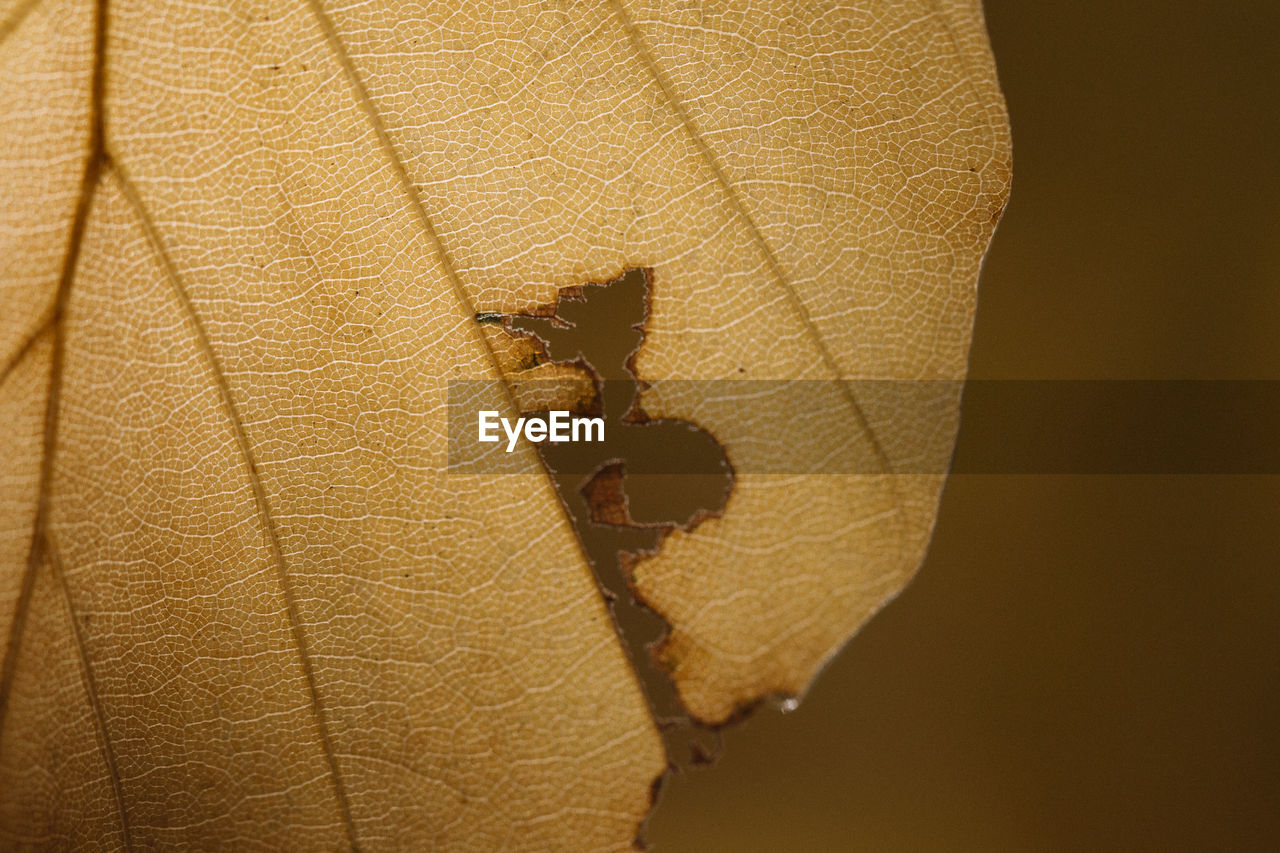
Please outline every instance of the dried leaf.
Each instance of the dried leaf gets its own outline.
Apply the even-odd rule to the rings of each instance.
[[[1009,139],[977,1],[824,5],[618,2],[576,5],[275,1],[211,4],[73,0],[0,2],[0,398],[4,487],[0,494],[0,831],[8,844],[76,847],[164,846],[623,849],[631,844],[664,764],[660,740],[570,523],[546,474],[461,474],[448,470],[446,391],[450,379],[508,379],[492,407],[513,411],[522,364],[481,329],[476,314],[527,312],[554,303],[559,291],[640,267],[651,270],[651,310],[635,368],[641,379],[822,379],[865,449],[887,465],[914,451],[910,432],[852,392],[852,379],[963,377],[979,263],[1008,191]],[[648,413],[695,420],[722,444],[739,474],[724,515],[673,535],[635,570],[637,592],[673,625],[662,654],[691,713],[715,723],[771,692],[797,694],[842,641],[916,569],[932,523],[941,475],[798,476],[752,473],[752,431],[789,429],[784,410],[694,404],[654,388]],[[943,430],[954,429],[955,399],[947,400]]]

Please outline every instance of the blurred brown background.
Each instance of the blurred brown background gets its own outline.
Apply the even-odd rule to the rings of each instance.
[[[670,781],[648,835],[658,851],[1015,850],[1280,850],[1280,476],[1018,476],[964,475],[948,484],[929,558],[914,583],[849,644],[794,714],[765,710],[726,736],[726,753],[715,767]],[[1029,2],[987,0],[988,21],[1014,129],[1014,194],[983,274],[971,374],[981,378],[1280,379],[1280,8],[1275,2]],[[1230,431],[1205,429],[1204,442],[1231,441]],[[960,442],[982,440],[969,421]],[[1197,430],[1197,413],[1188,412],[1184,429]]]

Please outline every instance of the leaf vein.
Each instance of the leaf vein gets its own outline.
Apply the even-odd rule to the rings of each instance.
[[[49,321],[53,334],[53,347],[46,395],[41,458],[31,542],[0,671],[0,733],[6,722],[13,677],[19,657],[37,569],[43,558],[43,544],[50,508],[50,490],[60,418],[60,402],[66,341],[64,317],[84,240],[89,215],[101,174],[103,145],[103,115],[102,102],[105,68],[106,0],[95,2],[89,102],[89,121],[84,169]]]
[[[419,192],[398,152],[387,128],[334,25],[318,0],[307,0],[330,46],[343,69],[360,108],[364,111],[398,180],[409,199],[413,212],[439,260],[449,281],[452,292],[460,307],[471,319],[467,328],[489,358],[502,387],[510,412],[518,412],[519,408],[514,392],[502,369],[500,360],[475,320],[476,312],[474,304],[467,293],[455,265],[426,209]]]
[[[823,362],[837,379],[843,396],[854,416],[858,427],[867,435],[883,473],[890,472],[890,463],[880,443],[839,364],[831,352],[807,308],[779,262],[776,255],[725,173],[713,151],[699,130],[688,110],[658,66],[644,42],[638,27],[631,19],[621,0],[608,0],[634,51],[706,164],[734,212],[745,224],[764,256],[773,278],[783,290],[793,310],[816,347]]]
[[[34,348],[36,343],[48,332],[52,329],[53,321],[52,312],[40,320],[32,331],[27,335],[19,346],[0,370],[0,388],[4,385],[13,371],[20,365]]]
[[[207,334],[204,324],[160,236],[156,225],[122,164],[110,157],[111,170],[139,221],[191,326],[198,345],[209,366],[217,390],[229,420],[238,450],[245,463],[257,510],[266,533],[273,562],[285,601],[290,630],[297,650],[325,758],[329,769],[346,834],[353,850],[358,849],[352,816],[344,782],[337,764],[336,755],[310,652],[299,615],[296,596],[280,542],[277,528],[244,425],[224,372]]]
[[[116,755],[109,736],[104,711],[101,704],[88,654],[84,635],[73,604],[67,579],[56,548],[46,534],[43,538],[45,555],[49,568],[60,592],[72,629],[72,635],[80,666],[83,683],[95,722],[121,824],[122,834],[125,850],[133,850],[131,830],[122,792],[122,784],[118,769]]]

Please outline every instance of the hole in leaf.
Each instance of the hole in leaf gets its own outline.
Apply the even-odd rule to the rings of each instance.
[[[580,413],[601,416],[605,421],[605,442],[540,443],[536,446],[574,523],[663,735],[670,763],[678,769],[708,763],[720,752],[718,732],[691,720],[680,704],[670,679],[654,659],[650,648],[662,639],[668,627],[661,617],[637,601],[629,586],[629,567],[638,556],[656,551],[670,532],[677,529],[690,530],[703,520],[721,514],[735,480],[722,447],[709,432],[686,420],[648,417],[638,399],[644,383],[634,374],[634,358],[643,342],[650,304],[651,272],[634,268],[610,282],[563,289],[556,304],[525,314],[500,317],[508,333],[530,337],[537,356],[522,366],[528,369],[546,361],[583,368],[591,374],[597,389],[596,397],[577,406]],[[494,323],[499,316],[488,314],[477,319]]]

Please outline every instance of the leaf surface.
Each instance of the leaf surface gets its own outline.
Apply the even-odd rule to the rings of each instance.
[[[636,592],[672,624],[661,654],[693,716],[716,723],[769,693],[796,694],[856,627],[905,582],[922,557],[943,478],[886,473],[915,450],[912,432],[854,392],[853,380],[962,378],[981,258],[1008,191],[1008,132],[976,2],[845,4],[243,2],[218,4],[8,0],[0,11],[0,383],[0,478],[0,831],[10,843],[91,848],[187,844],[255,848],[627,849],[666,761],[644,698],[556,491],[526,445],[530,474],[461,474],[448,470],[446,399],[451,379],[499,379],[491,408],[514,413],[519,372],[475,322],[477,313],[517,313],[553,303],[561,290],[642,266],[651,271],[650,313],[635,367],[640,378],[821,380],[853,443],[887,471],[852,477],[753,473],[759,430],[803,442],[779,400],[698,402],[652,389],[646,411],[695,421],[718,439],[739,474],[724,515],[672,536],[634,567]],[[957,399],[939,400],[943,433],[953,435]]]

